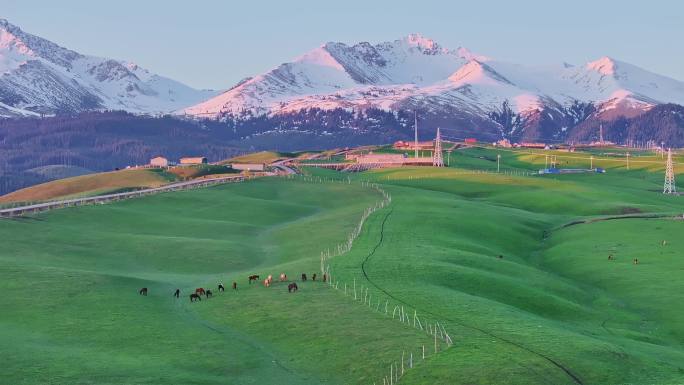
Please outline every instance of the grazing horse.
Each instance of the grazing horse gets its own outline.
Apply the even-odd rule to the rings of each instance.
[[[249,281],[250,285],[252,281],[258,281],[260,277],[259,275],[252,275],[248,277]]]
[[[146,287],[139,289],[139,295],[147,296],[148,290]]]
[[[304,273],[301,274],[301,279],[302,281],[306,281],[307,279],[307,275]]]
[[[190,298],[191,302],[200,301],[201,301],[201,296],[195,293],[191,294],[190,293]]]
[[[176,289],[173,295],[177,298],[179,298],[180,293],[180,289]]]
[[[635,265],[640,263],[639,262],[638,258],[634,258],[633,260],[633,264]]]
[[[232,284],[232,286],[233,290],[237,290],[237,282],[234,281]]]
[[[285,273],[281,273],[279,278],[281,282],[283,282],[287,280],[287,275]]]
[[[266,287],[270,287],[270,281],[267,279],[266,278],[263,282],[264,286]]]
[[[221,283],[219,283],[218,286],[218,291],[220,292],[224,292],[225,289],[223,284]]]
[[[195,291],[196,294],[201,295],[206,294],[205,291],[205,289],[201,288],[197,288]]]
[[[312,277],[312,280],[315,281],[316,281],[316,276],[317,276],[315,272]]]
[[[272,275],[269,274],[267,278],[267,279],[269,282],[273,282],[273,278]]]
[[[205,292],[206,298],[212,297],[211,296],[214,294],[210,291],[212,290],[206,290],[206,294]]]
[[[296,283],[295,282],[288,284],[288,292],[290,293],[294,291],[294,292],[298,291],[298,287]]]

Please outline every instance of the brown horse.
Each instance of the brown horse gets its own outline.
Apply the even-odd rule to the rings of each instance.
[[[288,284],[288,292],[290,293],[294,291],[294,292],[298,291],[298,287],[296,283],[295,282]]]
[[[144,287],[139,290],[139,295],[147,296],[148,290],[148,288]]]
[[[237,290],[237,282],[233,282],[232,285],[233,290]]]
[[[324,273],[323,276],[323,281],[324,283],[327,282],[327,274]]]
[[[190,298],[191,302],[200,301],[201,301],[201,296],[195,293],[191,294],[190,293]]]
[[[205,289],[201,288],[196,288],[195,293],[196,294],[201,295],[206,294]]]
[[[306,281],[307,279],[307,275],[304,273],[301,274],[301,279],[302,281]]]
[[[257,281],[261,278],[260,277],[259,275],[252,275],[248,277],[250,285],[252,282],[253,281]]]

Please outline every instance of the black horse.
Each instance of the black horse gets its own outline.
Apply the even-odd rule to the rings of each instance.
[[[195,293],[191,293],[193,294],[190,294],[190,298],[191,302],[200,301],[201,301],[201,296]]]
[[[139,295],[147,296],[148,290],[148,288],[144,287],[139,290]]]
[[[252,281],[258,281],[260,277],[259,275],[250,275],[248,278],[249,280],[250,285]]]
[[[173,295],[177,298],[179,298],[180,293],[180,289],[176,289]]]
[[[303,281],[307,281],[307,275],[304,273],[302,273],[301,276],[301,280]]]
[[[233,282],[232,286],[233,290],[237,290],[237,282]]]
[[[296,283],[295,282],[288,284],[288,292],[290,293],[294,291],[295,293],[298,289],[298,287]]]
[[[206,290],[206,294],[205,292],[206,298],[212,297],[211,296],[214,294],[210,291],[212,290]]]
[[[312,280],[315,281],[316,281],[316,278],[317,276],[315,272],[312,277]]]
[[[223,284],[221,283],[219,283],[218,286],[218,291],[220,292],[224,292],[225,289]]]

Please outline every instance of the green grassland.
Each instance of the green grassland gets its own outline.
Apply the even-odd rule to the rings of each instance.
[[[264,178],[237,184],[158,195],[106,205],[63,209],[23,219],[0,221],[0,309],[0,359],[3,363],[3,382],[14,384],[251,384],[273,382],[288,384],[379,384],[403,353],[413,353],[417,365],[402,376],[401,384],[684,384],[684,309],[680,304],[684,289],[684,220],[673,219],[684,212],[684,198],[660,195],[663,168],[658,155],[643,154],[627,170],[623,159],[598,160],[607,174],[521,176],[544,166],[545,151],[469,148],[451,152],[450,167],[442,169],[411,167],[344,174],[322,169],[305,168],[308,178]],[[288,294],[284,282],[269,288],[247,283],[246,275],[288,273],[291,280],[318,271],[320,252],[344,241],[357,224],[364,209],[382,199],[377,191],[361,186],[360,181],[374,182],[393,197],[390,205],[370,215],[351,251],[328,260],[338,291],[320,282],[302,282],[298,294]],[[441,343],[434,355],[430,336],[383,313],[384,301],[418,314],[424,322],[441,322],[455,343],[449,347]],[[191,305],[186,296],[193,288],[236,281],[240,287]],[[572,167],[588,164],[587,153],[548,152]],[[352,300],[351,285],[369,290],[371,306]],[[498,153],[504,173],[481,173],[474,170],[495,170]],[[418,359],[421,346],[429,346],[427,360]],[[170,295],[177,286],[184,292],[179,301]],[[149,287],[149,297],[138,296],[137,288]]]

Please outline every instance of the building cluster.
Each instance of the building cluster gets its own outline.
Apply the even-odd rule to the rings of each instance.
[[[149,167],[165,168],[173,166],[190,166],[208,164],[207,157],[181,157],[177,163],[170,161],[166,158],[161,156],[158,156],[151,159],[149,163]],[[262,163],[234,163],[227,166],[237,170],[255,172],[266,171],[266,165]]]
[[[394,165],[398,166],[407,165],[432,165],[433,161],[433,157],[410,157],[406,154],[386,153],[376,153],[371,152],[363,154],[358,154],[348,153],[345,157],[346,160],[354,161],[359,164],[370,165]],[[429,149],[434,149],[434,146]]]
[[[190,165],[194,165],[207,164],[207,157],[183,157],[179,159],[179,162],[173,162],[166,158],[161,156],[158,156],[151,159],[149,165],[153,167],[158,167],[162,168],[179,165],[184,166]]]

